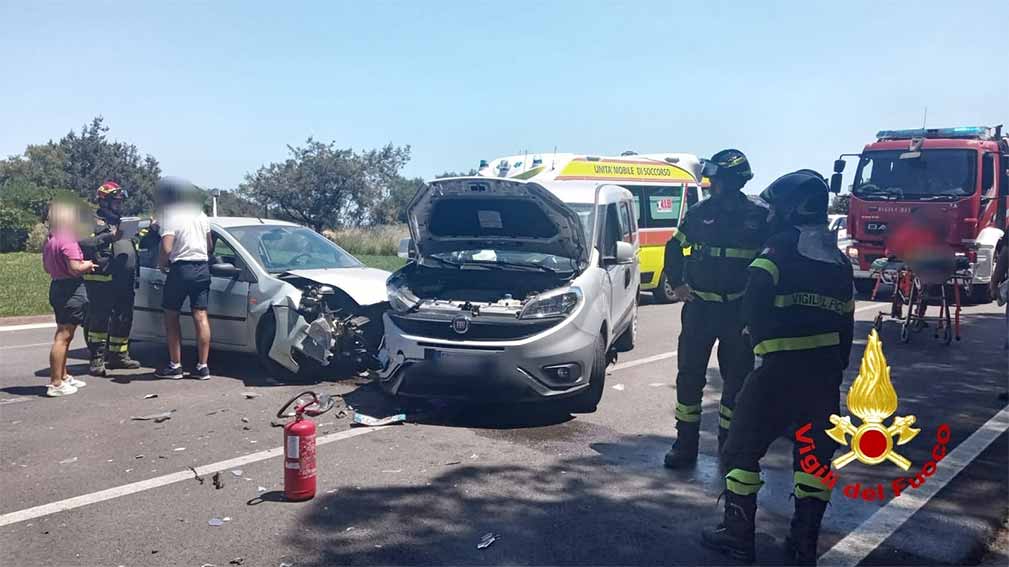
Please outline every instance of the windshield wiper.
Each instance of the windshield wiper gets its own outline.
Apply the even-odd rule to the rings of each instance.
[[[871,184],[865,184],[859,187],[855,188],[854,193],[861,198],[873,198],[877,197],[887,199],[903,199],[904,195],[903,190],[898,187],[881,187]]]
[[[964,196],[952,194],[925,194],[917,195],[913,194],[909,196],[917,200],[921,201],[958,200]]]

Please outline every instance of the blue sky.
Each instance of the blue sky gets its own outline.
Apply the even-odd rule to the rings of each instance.
[[[90,3],[5,0],[0,6],[5,85],[0,90],[0,156],[21,153],[25,145],[58,137],[101,114],[114,136],[158,157],[165,173],[185,176],[202,185],[232,188],[263,163],[285,159],[287,144],[299,144],[310,136],[359,149],[391,143],[412,145],[413,157],[405,174],[429,177],[446,170],[466,170],[484,159],[525,150],[597,153],[680,151],[708,155],[724,147],[736,147],[749,154],[756,177],[746,190],[757,191],[778,175],[800,168],[815,168],[827,175],[837,153],[859,150],[879,128],[918,127],[927,104],[929,126],[1009,123],[1009,57],[1004,38],[1009,7],[1005,0],[970,2],[528,2],[176,2]]]

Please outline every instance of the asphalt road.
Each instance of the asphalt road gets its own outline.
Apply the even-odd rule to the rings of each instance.
[[[0,565],[156,565],[503,564],[727,564],[728,560],[699,546],[698,530],[720,518],[716,499],[721,489],[715,452],[718,371],[711,367],[704,405],[702,456],[693,471],[669,472],[660,465],[671,440],[679,306],[642,305],[640,345],[611,368],[600,411],[590,415],[556,416],[530,407],[472,407],[434,403],[402,425],[373,429],[350,429],[350,419],[334,412],[320,416],[319,495],[307,503],[282,502],[281,429],[269,425],[280,404],[306,386],[283,384],[261,373],[252,357],[212,354],[212,381],[154,379],[151,367],[164,361],[161,345],[135,344],[134,353],[147,368],[94,379],[79,394],[61,399],[44,399],[50,329],[0,331]],[[897,415],[915,415],[922,434],[898,450],[914,463],[908,474],[888,463],[870,468],[857,462],[839,471],[841,480],[824,522],[820,546],[823,562],[877,564],[968,563],[980,560],[1009,510],[1009,440],[1005,431],[1006,401],[998,398],[1009,382],[1001,312],[993,305],[965,309],[962,342],[943,347],[924,331],[906,345],[897,342],[897,326],[887,323],[882,334],[900,404]],[[790,513],[790,446],[782,437],[763,461],[765,481],[758,516],[758,562],[777,564]],[[355,409],[381,418],[398,408],[363,377],[319,383],[313,389],[340,394]],[[949,454],[920,488],[889,499],[891,480],[918,472],[929,459],[940,424],[950,427]],[[888,495],[884,502],[846,499],[840,485],[882,483]],[[876,309],[865,300],[858,303],[856,336],[863,345]],[[86,375],[86,352],[78,337],[71,372]],[[171,419],[160,423],[129,418],[172,410]],[[857,346],[843,392],[854,378],[862,348]],[[500,536],[489,548],[476,549],[488,531]],[[224,485],[215,490],[209,472],[220,469]],[[201,484],[187,468],[191,465],[206,478]],[[230,518],[218,527],[207,524],[211,518]]]

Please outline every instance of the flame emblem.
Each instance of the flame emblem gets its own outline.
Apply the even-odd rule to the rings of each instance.
[[[911,427],[917,419],[912,415],[895,417],[888,427],[882,423],[896,412],[898,404],[897,394],[890,380],[890,370],[882,350],[882,342],[874,329],[870,334],[861,362],[859,372],[847,395],[847,406],[854,415],[861,419],[863,423],[857,427],[852,424],[850,416],[831,415],[829,420],[835,426],[825,432],[833,439],[851,450],[831,461],[837,470],[857,459],[864,464],[875,465],[888,460],[905,471],[910,468],[912,462],[894,451],[894,435],[898,436],[895,445],[902,445],[913,439],[921,431]],[[849,446],[848,435],[853,436]]]

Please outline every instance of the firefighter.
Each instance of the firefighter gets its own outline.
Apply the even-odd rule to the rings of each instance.
[[[851,350],[854,318],[852,266],[836,246],[836,235],[827,228],[828,185],[817,172],[802,170],[778,178],[760,196],[771,206],[771,224],[775,233],[751,265],[743,306],[744,321],[758,359],[757,367],[746,379],[737,399],[734,417],[722,456],[727,472],[723,523],[702,533],[703,544],[743,560],[754,560],[754,518],[761,481],[759,461],[775,438],[792,428],[789,436],[807,423],[818,463],[829,464],[836,444],[824,433],[830,428],[829,415],[839,412],[839,389]],[[785,546],[792,562],[815,565],[817,540],[821,520],[832,490],[818,478],[801,470],[799,447],[793,448],[794,513]]]
[[[79,242],[86,258],[96,263],[96,271],[84,276],[85,284],[89,299],[87,340],[91,356],[89,368],[89,373],[94,376],[105,376],[108,369],[135,369],[140,367],[140,363],[130,357],[128,351],[128,342],[132,325],[136,278],[139,267],[134,242],[122,234],[119,229],[123,202],[127,196],[126,190],[110,180],[98,188],[96,198],[98,205],[96,224],[93,235]]]
[[[666,245],[664,267],[667,280],[675,289],[675,297],[683,301],[678,349],[677,401],[675,411],[677,438],[664,460],[665,467],[674,469],[692,466],[697,460],[702,398],[709,358],[715,342],[718,341],[718,362],[723,384],[719,414],[719,448],[724,443],[733,414],[735,396],[753,364],[753,355],[741,332],[740,302],[745,287],[747,266],[758,254],[767,235],[767,210],[745,196],[740,190],[753,175],[747,157],[736,149],[727,149],[717,153],[703,165],[703,174],[711,180],[710,197],[689,209],[675,235]],[[689,256],[683,254],[689,246]]]

